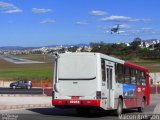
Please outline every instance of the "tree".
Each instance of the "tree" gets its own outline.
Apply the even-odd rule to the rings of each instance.
[[[69,46],[68,51],[72,52],[76,52],[76,51],[78,48],[78,46],[73,46],[75,47],[70,47]]]
[[[136,50],[140,48],[139,45],[141,45],[142,40],[139,38],[135,38],[131,44],[129,45],[131,45],[131,49],[134,50]]]

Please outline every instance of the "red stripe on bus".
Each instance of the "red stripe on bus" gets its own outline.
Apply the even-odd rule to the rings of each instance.
[[[69,100],[63,100],[59,99],[56,99],[52,100],[52,105],[55,106],[89,106],[100,107],[100,100],[71,100],[73,99]]]
[[[144,67],[131,63],[127,61],[125,61],[124,65],[129,67],[134,68],[140,70],[142,70],[148,72],[148,69]]]

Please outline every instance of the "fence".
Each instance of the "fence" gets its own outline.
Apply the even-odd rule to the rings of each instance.
[[[150,94],[160,94],[160,86],[153,86],[155,87],[150,87]]]
[[[150,83],[154,85],[159,84],[160,84],[160,73],[151,73],[149,74],[150,76]]]
[[[43,94],[45,94],[49,96],[53,95],[52,94],[52,80],[36,80],[32,81],[32,87],[35,88],[42,88],[43,90]],[[0,81],[0,88],[9,88],[10,87],[10,83],[15,82],[16,81]]]
[[[0,87],[9,87],[10,83],[15,82],[13,81],[0,81]]]
[[[150,93],[153,94],[160,94],[160,73],[150,73],[150,84],[151,82]],[[52,87],[52,82],[54,81],[50,80],[33,80],[32,83],[33,88],[41,88],[45,91],[49,92],[51,95]],[[8,87],[11,85],[9,84],[16,81],[0,81],[0,87]]]
[[[32,83],[32,87],[46,88],[52,88],[52,80],[33,80]],[[16,81],[0,81],[0,87],[4,87],[2,88],[6,87],[10,87],[10,83],[14,82]]]

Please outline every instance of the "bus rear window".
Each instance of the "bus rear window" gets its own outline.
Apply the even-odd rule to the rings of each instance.
[[[94,79],[96,76],[96,57],[93,55],[85,55],[81,56],[83,55],[76,56],[72,55],[74,56],[69,55],[71,56],[61,56],[58,60],[58,78],[61,79],[66,80],[70,80],[74,79],[77,80]]]

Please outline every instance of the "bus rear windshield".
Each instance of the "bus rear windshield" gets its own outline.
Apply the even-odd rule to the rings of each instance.
[[[77,56],[73,55],[74,56],[61,56],[58,61],[58,74],[59,80],[92,80],[96,78],[96,57],[93,55],[84,55],[86,56],[78,55],[80,56],[76,55]]]

